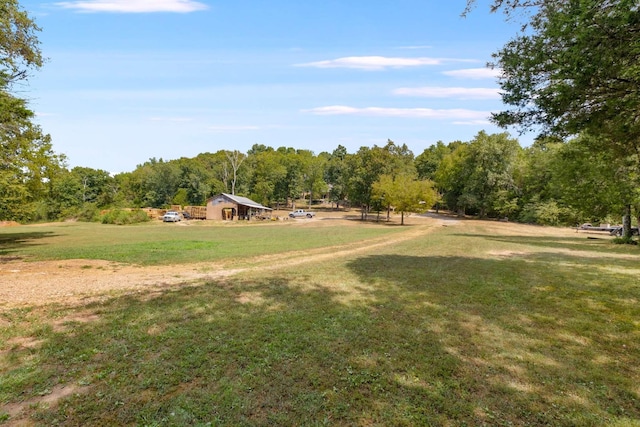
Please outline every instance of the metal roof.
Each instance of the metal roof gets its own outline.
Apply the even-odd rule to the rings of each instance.
[[[253,208],[269,210],[273,210],[273,209],[263,206],[256,202],[248,198],[229,194],[225,193],[221,193],[223,196],[227,198],[240,205],[248,206]]]

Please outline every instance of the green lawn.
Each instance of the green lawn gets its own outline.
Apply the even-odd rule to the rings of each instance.
[[[342,227],[337,230],[331,227],[298,225],[293,220],[285,224],[272,222],[252,224],[248,223],[223,224],[204,221],[193,221],[187,226],[171,223],[164,224],[156,222],[125,226],[84,223],[56,224],[45,226],[28,226],[0,228],[0,256],[24,257],[33,260],[86,259],[105,260],[143,265],[176,264],[244,258],[268,254],[273,254],[339,245],[400,232],[400,228],[368,224],[361,227]]]
[[[438,227],[431,233],[393,245],[265,272],[254,270],[217,282],[168,290],[162,293],[126,295],[81,307],[54,306],[0,311],[0,405],[0,419],[13,420],[8,414],[11,406],[24,401],[35,425],[250,426],[260,425],[433,426],[640,426],[640,255],[636,247],[614,246],[607,240],[587,240],[583,234],[535,235],[535,228],[496,228],[483,222],[469,221],[460,226]],[[372,238],[377,233],[412,233],[417,227],[358,227],[358,223],[331,228],[279,227],[202,228],[171,235],[166,241],[179,246],[181,238],[198,242],[197,233],[215,233],[221,245],[255,236],[286,234],[294,249],[320,246],[321,236],[338,239]],[[40,258],[68,256],[74,246],[71,228],[55,228],[27,241],[1,240],[2,255],[25,254]],[[120,236],[129,246],[142,245],[144,233],[162,233],[153,227],[128,228]],[[45,398],[67,390],[67,396],[49,404]],[[46,247],[64,239],[66,250]],[[162,263],[162,257],[151,261],[137,255],[141,263]],[[117,236],[104,234],[105,242],[118,243]]]

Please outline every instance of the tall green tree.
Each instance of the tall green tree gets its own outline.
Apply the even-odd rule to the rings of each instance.
[[[389,139],[386,144],[382,149],[386,152],[389,162],[386,166],[384,172],[393,176],[397,176],[401,175],[412,176],[416,176],[416,169],[413,152],[410,150],[406,144],[399,145]]]
[[[529,23],[528,32],[510,41],[495,54],[493,66],[503,70],[500,82],[504,102],[514,108],[495,115],[494,119],[501,125],[516,125],[524,129],[540,128],[555,135],[573,135],[585,130],[594,135],[605,135],[627,154],[637,153],[640,142],[640,24],[640,11],[636,0],[620,0],[613,2],[598,0],[546,0],[540,5]]]
[[[272,148],[252,154],[247,157],[247,166],[249,169],[249,196],[254,200],[265,205],[267,205],[278,198],[276,192],[279,184],[286,176],[287,170],[281,159],[283,155]]]
[[[347,161],[346,161],[348,153],[345,147],[339,145],[329,156],[327,166],[325,172],[325,180],[329,186],[329,197],[332,203],[336,203],[336,209],[340,208],[340,204],[344,202],[347,196],[348,184]]]
[[[461,214],[469,210],[482,216],[501,214],[514,210],[517,205],[518,190],[515,184],[514,175],[514,168],[517,163],[518,155],[521,148],[516,140],[509,137],[508,133],[491,134],[481,131],[472,141],[467,144],[458,145],[451,153],[443,158],[435,175],[438,186],[446,192],[445,199],[450,208],[456,208]]]
[[[37,35],[40,29],[15,0],[0,0],[0,219],[26,221],[39,217],[37,205],[51,189],[51,179],[64,163],[64,156],[56,155],[52,149],[51,138],[33,123],[34,114],[28,107],[27,102],[12,94],[12,87],[17,82],[24,82],[31,71],[39,68],[43,62]]]
[[[315,156],[310,150],[299,150],[298,154],[300,156],[302,168],[303,188],[305,193],[309,195],[309,207],[311,207],[314,196],[325,194],[328,186],[324,180],[325,172],[325,168],[327,161],[327,156]]]
[[[215,153],[202,153],[196,156],[195,160],[201,169],[205,171],[205,180],[204,185],[207,187],[208,191],[204,198],[217,194],[231,192],[229,183],[230,177],[230,170],[226,156],[226,151],[220,150]]]
[[[27,78],[30,70],[40,68],[43,63],[43,57],[40,48],[40,44],[37,34],[41,30],[22,8],[17,0],[0,0],[0,85],[5,86]]]
[[[78,197],[80,203],[94,203],[102,207],[107,206],[112,203],[114,198],[113,187],[114,181],[109,172],[102,170],[85,167],[74,167],[70,172],[80,184],[80,190]]]
[[[365,219],[374,202],[373,191],[373,184],[384,174],[394,177],[399,175],[416,176],[413,153],[404,144],[399,146],[389,139],[385,146],[362,147],[354,154],[347,157],[348,178],[347,183],[347,193],[350,201],[361,206],[362,210],[362,219]]]
[[[134,170],[126,180],[125,184],[129,187],[130,199],[134,207],[145,207],[162,208],[172,204],[173,200],[177,193],[180,186],[181,173],[180,168],[176,162],[166,162],[162,159],[151,158],[150,160],[139,166]],[[125,182],[121,177],[120,182]]]
[[[362,210],[362,220],[366,219],[367,214],[371,206],[373,193],[373,185],[385,171],[385,168],[388,164],[388,155],[381,147],[375,146],[371,148],[362,146],[355,154],[351,155],[347,158],[348,170],[349,174],[347,192],[350,201],[355,204],[361,206]]]
[[[519,191],[517,211],[506,215],[516,217],[520,222],[548,225],[555,225],[573,223],[575,219],[574,211],[562,201],[562,194],[564,190],[555,179],[558,162],[558,154],[564,145],[563,141],[553,138],[539,138],[530,146],[522,150],[514,175],[515,184]]]
[[[425,180],[417,180],[413,177],[405,174],[395,176],[387,175],[382,175],[373,185],[373,197],[384,201],[384,203],[394,207],[395,211],[401,213],[401,225],[404,225],[404,219],[405,213],[419,213],[424,212],[431,208],[436,201],[438,196],[431,181]]]
[[[638,172],[633,158],[618,156],[609,150],[603,149],[609,143],[600,138],[584,133],[563,144],[557,152],[552,164],[553,172],[551,183],[561,195],[560,200],[566,205],[576,210],[584,221],[597,222],[613,217],[617,222],[625,215],[630,214],[629,209],[637,203],[640,184]],[[592,152],[600,152],[595,157]]]
[[[415,159],[415,167],[419,178],[424,179],[433,179],[436,171],[442,160],[446,155],[450,154],[454,148],[452,144],[446,145],[441,141],[437,141],[437,143],[427,148],[419,155]]]
[[[174,196],[174,204],[179,204],[185,206],[196,206],[205,205],[207,197],[211,195],[211,185],[208,183],[211,177],[204,165],[200,162],[198,157],[194,158],[181,158],[175,161],[180,170],[179,189],[178,191],[181,195],[177,200]]]
[[[279,147],[277,150],[281,164],[286,168],[286,175],[277,181],[275,191],[275,199],[278,204],[282,203],[286,206],[289,206],[289,201],[293,205],[295,199],[297,199],[303,191],[303,169],[301,160],[297,150],[291,147]]]
[[[538,129],[551,135],[570,136],[585,132],[608,143],[596,155],[604,149],[624,158],[635,158],[636,169],[640,171],[640,26],[640,9],[636,0],[603,1],[599,0],[493,0],[493,10],[501,9],[507,12],[532,6],[525,30],[496,53],[492,66],[503,70],[500,82],[504,102],[513,108],[494,115],[494,121],[503,126],[515,125],[525,130]],[[468,6],[473,4],[474,0],[468,0]]]

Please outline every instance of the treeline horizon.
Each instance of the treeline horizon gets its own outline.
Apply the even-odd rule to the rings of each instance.
[[[340,144],[331,152],[326,151],[316,154],[310,150],[254,144],[246,153],[226,150],[169,160],[151,158],[131,171],[112,175],[105,170],[82,167],[66,168],[63,156],[56,167],[49,167],[27,198],[11,215],[2,211],[3,220],[30,222],[74,219],[94,221],[98,211],[117,208],[166,208],[172,205],[203,206],[208,198],[221,193],[241,195],[268,206],[288,208],[297,199],[323,199],[335,205],[362,208],[365,213],[386,209],[384,193],[376,190],[384,179],[397,181],[402,177],[405,188],[412,182],[422,182],[434,189],[438,195],[433,207],[483,218],[507,218],[513,221],[546,225],[573,225],[583,222],[620,222],[624,211],[621,194],[627,191],[619,170],[614,174],[610,164],[616,159],[594,158],[588,148],[595,143],[593,137],[582,135],[566,142],[556,139],[538,139],[530,147],[523,147],[507,133],[488,134],[481,130],[472,141],[438,142],[416,155],[404,144],[400,145],[390,140],[384,145],[364,146],[351,154]]]

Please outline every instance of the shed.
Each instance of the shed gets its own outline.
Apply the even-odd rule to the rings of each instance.
[[[248,198],[224,193],[223,193],[207,200],[206,211],[206,220],[248,220],[257,215],[263,217],[270,214],[272,209],[264,206]]]

